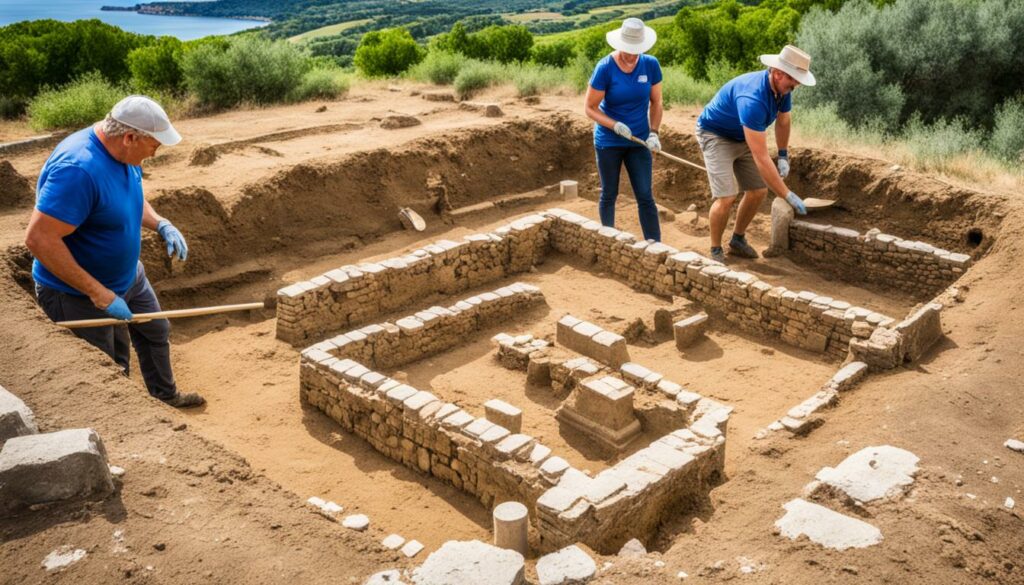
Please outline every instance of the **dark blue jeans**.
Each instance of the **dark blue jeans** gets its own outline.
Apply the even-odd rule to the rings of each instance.
[[[141,374],[151,395],[162,400],[173,398],[177,392],[170,362],[169,338],[170,326],[168,320],[161,319],[137,324],[70,329],[74,334],[108,354],[128,375],[130,362],[129,337],[138,357]],[[35,286],[38,304],[52,321],[59,321],[104,318],[109,317],[105,312],[95,307],[88,297],[70,294],[37,284]],[[133,313],[146,313],[161,311],[157,297],[146,276],[143,265],[139,261],[135,282],[123,297]]]
[[[602,225],[614,228],[615,212],[615,203],[618,195],[621,167],[625,165],[637,203],[641,228],[645,240],[660,241],[660,228],[658,215],[652,192],[652,153],[645,147],[639,145],[631,147],[618,147],[596,148],[598,168],[601,182],[601,191],[599,205],[599,212]]]

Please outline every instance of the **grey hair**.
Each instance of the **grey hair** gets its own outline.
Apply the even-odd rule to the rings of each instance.
[[[129,133],[133,133],[147,137],[151,136],[149,133],[129,126],[115,119],[108,113],[101,125],[101,129],[104,135],[112,138],[124,136]]]

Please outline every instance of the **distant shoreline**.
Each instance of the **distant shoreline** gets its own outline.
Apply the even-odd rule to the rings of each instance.
[[[145,4],[137,4],[130,6],[101,6],[100,11],[117,12],[134,12],[140,14],[164,16],[186,16],[198,18],[222,18],[236,20],[244,20],[270,23],[271,19],[253,16],[214,16],[183,14],[157,6]]]

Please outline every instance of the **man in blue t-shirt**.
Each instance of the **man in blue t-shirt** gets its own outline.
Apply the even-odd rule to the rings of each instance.
[[[787,45],[779,55],[762,55],[761,60],[769,69],[741,75],[726,83],[705,107],[697,122],[696,136],[704,158],[713,198],[710,214],[711,256],[718,261],[725,262],[722,239],[733,205],[740,192],[744,195],[737,211],[733,235],[729,243],[730,254],[755,259],[759,255],[745,238],[745,231],[760,207],[769,188],[788,202],[798,214],[806,214],[802,200],[786,186],[784,180],[789,173],[788,146],[791,124],[792,90],[801,85],[814,86],[815,78],[809,70],[810,57],[798,48]],[[778,153],[778,165],[772,164],[768,150],[766,131],[774,122]]]
[[[168,255],[185,261],[188,247],[180,231],[153,209],[143,196],[141,161],[153,156],[161,145],[176,145],[181,138],[158,103],[144,96],[130,96],[115,105],[105,120],[63,139],[45,163],[38,180],[36,207],[29,222],[25,243],[34,256],[33,273],[38,303],[52,321],[61,321],[111,317],[128,322],[134,314],[160,311],[160,306],[140,261],[141,227],[156,230],[166,242]],[[151,395],[177,407],[199,406],[206,401],[196,393],[178,393],[171,368],[168,320],[164,319],[118,326],[76,328],[71,331],[106,353],[128,373],[130,361],[129,338],[139,358],[141,374]]]

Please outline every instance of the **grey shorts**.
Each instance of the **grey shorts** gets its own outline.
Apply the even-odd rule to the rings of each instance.
[[[696,137],[704,159],[713,198],[721,198],[735,196],[741,192],[768,188],[762,178],[747,144],[726,138],[705,130],[698,125],[696,129]]]

